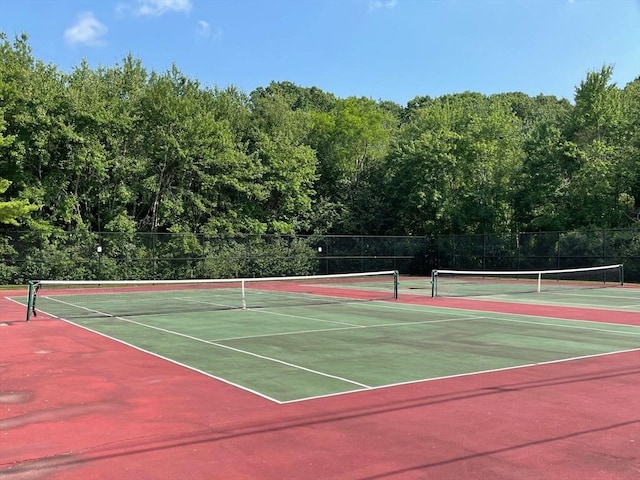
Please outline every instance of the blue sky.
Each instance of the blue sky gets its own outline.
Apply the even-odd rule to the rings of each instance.
[[[404,104],[418,95],[436,96],[472,90],[486,94],[519,91],[530,95],[545,94],[572,99],[575,88],[590,70],[598,70],[605,64],[614,66],[614,81],[621,87],[640,75],[640,0],[113,0],[0,0],[0,28],[12,41],[15,34],[27,33],[35,57],[69,72],[85,58],[92,67],[117,65],[130,52],[149,70],[166,71],[174,62],[184,74],[206,86],[236,86],[246,93],[275,81],[289,81],[305,87],[315,86],[340,97],[362,96]]]

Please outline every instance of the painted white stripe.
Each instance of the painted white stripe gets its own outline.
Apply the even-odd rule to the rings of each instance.
[[[520,369],[529,368],[553,364],[580,360],[618,354],[640,351],[640,348],[636,349],[631,349],[581,356],[563,359],[547,361],[507,367],[457,374],[431,378],[421,379],[371,387],[365,391],[372,391],[408,385],[462,377],[466,377]],[[363,391],[362,389],[353,389],[355,390],[301,398],[293,400],[278,402],[284,404],[294,403],[343,395],[357,393]]]
[[[558,317],[538,316],[533,314],[497,312],[496,311],[478,310],[466,308],[427,305],[429,306],[425,306],[425,311],[434,310],[456,311],[460,314],[461,311],[465,311],[479,313],[486,315],[488,314],[495,315],[490,318],[496,318],[502,316],[513,316],[529,318],[543,318],[556,320],[570,323],[574,322],[587,323],[595,325],[619,326],[633,328],[640,328],[640,325],[599,321],[591,320],[573,319]],[[615,314],[614,310],[611,314]]]
[[[426,378],[377,386],[372,386],[286,362],[281,360],[257,354],[217,343],[224,340],[232,340],[233,338],[214,341],[209,341],[188,335],[90,309],[54,298],[44,297],[54,301],[112,318],[212,345],[288,366],[362,387],[341,392],[326,394],[285,401],[278,400],[254,390],[169,358],[144,349],[119,339],[57,316],[44,312],[48,315],[102,336],[148,354],[202,374],[279,404],[292,403],[359,392],[364,390],[368,391],[444,379],[491,373],[565,362],[636,351],[640,351],[640,348],[630,349],[527,364],[431,378]],[[490,317],[485,315],[490,312],[466,310],[470,312],[482,313],[483,315],[462,314],[459,309],[448,307],[399,308],[394,305],[386,306],[382,308],[396,308],[400,310],[413,310],[427,313],[434,310],[439,311],[446,310],[455,312],[464,317],[418,322],[398,322],[386,324],[365,326],[354,325],[331,329],[319,329],[318,332],[333,330],[341,330],[400,326],[405,325],[436,323],[481,319],[549,326],[563,328],[573,328],[627,335],[639,335],[635,332],[628,332],[576,325],[562,325],[546,322]],[[271,336],[314,332],[312,331],[293,332],[259,336]],[[515,315],[521,317],[543,318],[530,315]],[[588,322],[595,325],[601,323],[579,320],[574,322]],[[575,320],[559,319],[570,323]],[[611,326],[620,324],[602,323]],[[640,327],[632,325],[623,325],[627,327]],[[253,337],[236,337],[240,339]],[[256,311],[264,313],[263,310]]]
[[[637,328],[638,332],[616,330],[612,330],[604,328],[599,328],[576,325],[570,324],[564,325],[546,322],[539,322],[527,320],[523,320],[503,318],[497,318],[491,317],[490,319],[502,322],[523,323],[548,326],[560,328],[587,330],[608,333],[637,336],[640,338],[640,326],[628,325],[631,328]],[[613,325],[611,324],[605,324],[606,325]]]
[[[384,324],[370,325],[364,325],[348,327],[342,327],[322,329],[303,330],[297,331],[285,332],[246,336],[232,337],[212,340],[215,341],[222,341],[248,339],[266,337],[272,337],[303,334],[328,332],[333,331],[356,330],[394,327],[401,326],[419,325],[440,323],[462,321],[466,321],[485,318],[486,319],[490,319],[487,317],[471,317],[436,320],[432,320],[412,322],[397,322]]]
[[[186,334],[136,321],[122,317],[105,314],[101,312],[84,307],[79,307],[85,310],[120,320],[125,322],[135,324],[147,328],[182,337],[202,343],[233,351],[279,364],[325,377],[360,386],[364,388],[370,388],[368,385],[352,380],[305,367],[271,357],[258,354],[219,343],[213,342]],[[76,307],[76,305],[56,299],[50,299],[61,303]]]

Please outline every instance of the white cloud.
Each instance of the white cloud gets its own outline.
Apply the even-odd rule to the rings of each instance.
[[[138,0],[138,5],[135,11],[137,15],[146,16],[160,16],[169,12],[181,12],[188,13],[192,6],[191,0]]]
[[[370,12],[381,9],[390,9],[394,8],[397,4],[399,0],[369,0],[368,6]]]
[[[218,40],[222,38],[222,30],[218,29],[214,31],[208,22],[204,20],[199,20],[197,23],[197,27],[196,34],[200,37],[205,38],[209,38],[213,39]]]
[[[197,33],[201,36],[207,37],[211,35],[211,29],[209,23],[203,20],[201,20],[197,22],[198,26]]]
[[[108,28],[96,18],[92,12],[84,12],[79,14],[76,23],[64,31],[64,38],[67,43],[71,45],[82,44],[93,46],[99,46],[107,44],[102,38],[107,33]]]

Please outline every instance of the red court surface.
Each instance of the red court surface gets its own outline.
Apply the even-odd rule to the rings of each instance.
[[[640,478],[640,351],[420,383],[281,405],[58,320],[40,318],[24,323],[24,308],[5,300],[3,291],[0,307],[0,479],[230,479],[330,479],[363,480],[384,479],[599,480]],[[627,323],[640,324],[639,318],[625,316]]]

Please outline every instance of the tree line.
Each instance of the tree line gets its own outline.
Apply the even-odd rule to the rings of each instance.
[[[161,73],[146,69],[141,60],[129,55],[116,65],[91,68],[84,60],[69,73],[34,58],[26,34],[12,40],[0,33],[0,222],[2,231],[26,230],[52,236],[64,232],[106,232],[195,233],[208,235],[271,234],[303,235],[318,234],[401,235],[464,234],[638,227],[640,219],[640,77],[622,87],[612,84],[613,66],[589,72],[576,86],[573,101],[546,95],[532,96],[516,92],[491,95],[469,92],[432,97],[418,95],[404,107],[393,102],[361,97],[339,98],[316,87],[301,87],[289,82],[275,82],[246,94],[235,87],[207,87],[181,73],[177,66]]]

